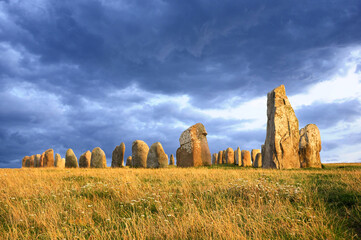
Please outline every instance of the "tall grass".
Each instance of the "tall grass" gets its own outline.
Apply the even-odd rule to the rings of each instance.
[[[210,168],[128,169],[30,169],[0,169],[0,239],[357,239],[361,237],[361,168],[359,164],[348,168],[333,167],[319,170],[291,170],[283,171],[247,168],[219,167]]]

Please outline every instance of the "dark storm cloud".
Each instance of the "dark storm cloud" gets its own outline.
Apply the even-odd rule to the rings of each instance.
[[[196,108],[221,108],[231,98],[238,97],[237,104],[265,94],[276,86],[285,83],[289,95],[300,92],[319,80],[333,75],[348,56],[348,48],[360,44],[361,34],[360,1],[354,1],[246,1],[119,1],[115,3],[111,1],[84,0],[80,1],[0,1],[0,83],[1,89],[0,166],[18,166],[18,161],[25,155],[40,153],[50,147],[63,155],[68,147],[72,147],[77,155],[96,146],[104,147],[110,164],[111,151],[123,140],[126,144],[126,155],[130,155],[131,142],[139,138],[145,140],[149,145],[160,140],[168,153],[175,153],[179,136],[185,127],[202,121],[208,130],[211,151],[217,151],[228,146],[249,148],[258,147],[264,140],[265,130],[234,131],[253,119],[227,121],[219,116],[208,117]],[[301,123],[316,122],[321,128],[360,116],[357,110],[338,104],[331,106],[317,106],[297,110]],[[187,94],[190,105],[183,109],[171,99]],[[153,105],[146,102],[157,94],[170,99]],[[112,96],[117,89],[126,91]],[[359,106],[359,102],[350,102],[355,105]]]
[[[30,52],[40,57],[40,64],[54,64],[65,63],[79,66],[65,80],[70,91],[76,92],[79,88],[90,85],[96,87],[98,83],[119,87],[132,81],[140,83],[142,87],[149,90],[169,93],[176,92],[187,92],[197,97],[209,99],[233,89],[246,90],[249,97],[287,81],[290,93],[317,80],[319,76],[332,72],[339,59],[335,55],[341,46],[358,43],[360,38],[360,2],[354,1],[329,3],[321,1],[316,2],[282,1],[277,4],[269,2],[228,2],[224,3],[196,1],[188,2],[170,2],[150,1],[146,5],[131,1],[119,3],[119,8],[106,5],[98,1],[81,1],[76,3],[68,1],[61,1],[42,6],[30,5],[40,9],[38,14],[28,14],[16,4],[4,4],[16,26],[21,30],[9,35],[4,32],[1,37],[6,41],[23,46]],[[47,80],[57,84],[65,85],[55,76]]]

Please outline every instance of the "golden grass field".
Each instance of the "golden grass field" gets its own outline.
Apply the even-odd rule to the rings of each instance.
[[[116,169],[0,169],[0,239],[361,239],[361,164],[329,164],[324,169],[280,170],[273,170],[219,166],[205,168],[132,169],[128,168]]]

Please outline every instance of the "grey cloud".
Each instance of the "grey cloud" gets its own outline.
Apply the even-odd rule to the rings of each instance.
[[[63,154],[68,147],[72,147],[77,155],[96,146],[104,148],[109,158],[114,147],[122,141],[126,142],[126,155],[130,155],[131,142],[139,137],[149,144],[160,140],[167,152],[174,153],[178,145],[178,138],[182,131],[178,123],[182,123],[188,126],[203,121],[209,133],[211,150],[217,151],[228,146],[239,145],[249,149],[260,145],[264,140],[265,130],[260,130],[237,132],[238,127],[247,122],[222,119],[218,116],[207,117],[193,108],[220,108],[233,97],[238,97],[236,104],[261,96],[280,84],[285,84],[289,95],[301,92],[313,84],[334,74],[347,58],[351,47],[360,45],[361,33],[360,2],[351,0],[341,2],[317,1],[281,1],[276,4],[268,1],[244,1],[240,2],[196,1],[122,1],[115,3],[92,0],[80,1],[43,1],[44,5],[35,5],[31,2],[1,1],[0,6],[3,16],[0,26],[0,44],[3,54],[0,58],[0,84],[2,101],[0,111],[0,136],[2,143],[0,149],[0,166],[17,166],[24,155],[39,153],[50,147]],[[324,129],[342,121],[353,121],[360,115],[359,102],[355,101],[345,104],[316,105],[296,111],[302,125],[312,121]],[[145,103],[151,95],[158,93],[171,100],[173,96],[188,95],[192,108],[181,109],[171,101],[152,106]],[[10,94],[11,86],[27,86],[26,82],[40,94],[32,99],[17,98]],[[130,92],[113,96],[114,91],[128,88]],[[125,111],[134,105],[141,106],[138,111]],[[221,142],[211,135],[223,137]],[[133,91],[129,86],[137,86]],[[56,100],[48,94],[56,95]]]

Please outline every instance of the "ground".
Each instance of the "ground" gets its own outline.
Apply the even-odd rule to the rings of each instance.
[[[327,164],[323,169],[279,170],[271,170],[222,166],[181,169],[173,167],[166,169],[60,169],[0,169],[0,239],[193,239],[361,239],[361,164]]]

